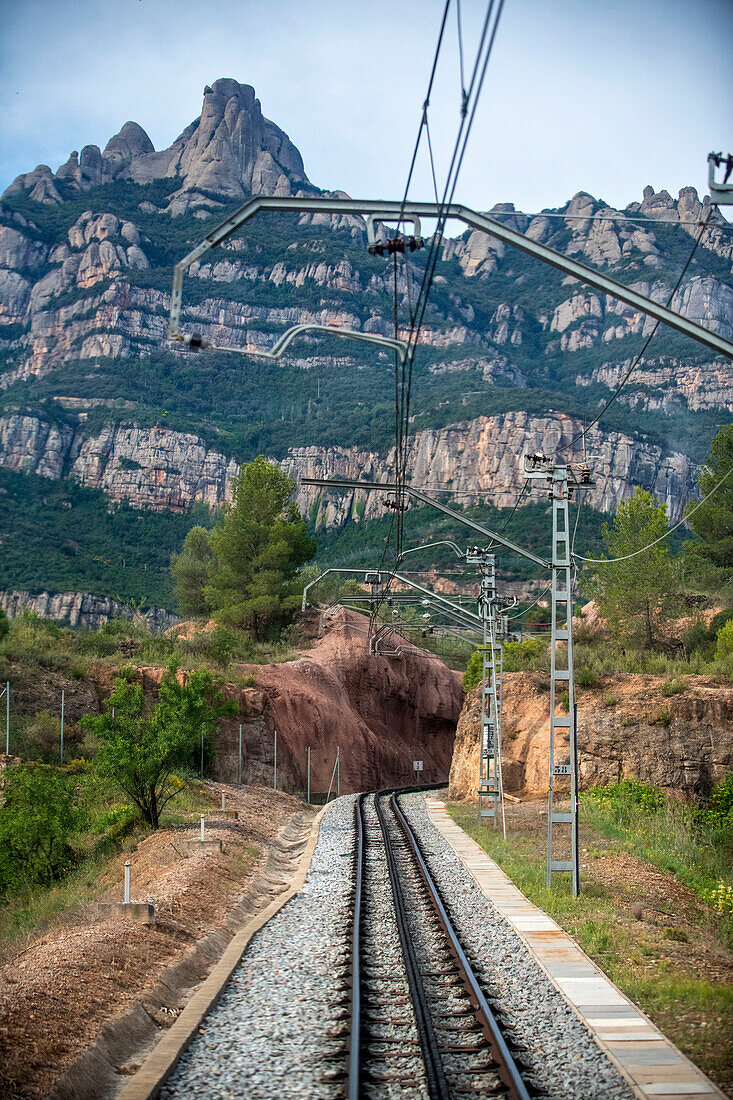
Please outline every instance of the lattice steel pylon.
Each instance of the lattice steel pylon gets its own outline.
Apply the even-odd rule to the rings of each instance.
[[[527,478],[546,481],[552,505],[551,612],[550,671],[550,709],[548,797],[547,885],[551,884],[553,872],[570,872],[572,876],[572,893],[577,897],[579,893],[579,836],[578,769],[572,621],[573,617],[571,540],[568,502],[572,492],[592,487],[587,466],[583,465],[580,481],[570,477],[567,465],[556,465],[545,455],[529,456],[530,468],[524,468]],[[570,825],[569,858],[559,858],[555,857],[556,825]],[[570,811],[557,812],[554,807],[558,779],[569,779]]]
[[[484,818],[492,819],[496,828],[500,809],[504,834],[506,833],[501,765],[501,680],[502,658],[496,607],[496,567],[494,555],[478,547],[467,550],[466,560],[477,564],[482,568],[478,608],[482,623],[482,679],[478,790],[478,820],[479,826]],[[484,802],[489,802],[489,808],[484,808]]]

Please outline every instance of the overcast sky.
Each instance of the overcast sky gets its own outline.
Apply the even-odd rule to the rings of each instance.
[[[157,148],[165,148],[200,111],[204,85],[224,76],[254,85],[265,114],[286,131],[302,153],[308,178],[320,187],[342,189],[360,198],[392,198],[402,194],[444,0],[101,0],[0,0],[0,192],[18,174],[45,162],[54,169],[87,143],[103,145],[129,118],[141,123]],[[690,183],[705,192],[709,151],[733,152],[733,0],[507,0],[456,200],[481,208],[509,200],[528,212],[561,204],[580,189],[619,207],[639,198],[646,183],[673,192]],[[439,173],[445,169],[458,121],[459,91],[455,23],[452,17],[430,115]],[[465,48],[470,57],[484,8],[483,0],[462,0]],[[429,198],[431,191],[424,165],[410,197]]]

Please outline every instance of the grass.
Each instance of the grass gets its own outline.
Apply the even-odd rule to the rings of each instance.
[[[107,872],[119,866],[121,852],[132,848],[151,833],[137,813],[109,783],[101,781],[90,772],[81,772],[78,781],[78,796],[88,810],[88,824],[84,831],[75,837],[73,845],[79,856],[79,862],[63,879],[49,886],[30,885],[0,904],[0,960],[17,950],[19,943],[43,933],[47,928],[75,915],[82,908],[97,901],[107,887],[103,880]],[[195,776],[181,772],[179,776],[184,782],[181,791],[166,808],[161,818],[161,828],[184,822],[203,812],[210,812],[219,808],[219,803]]]
[[[546,884],[545,819],[538,817],[535,832],[511,830],[505,842],[499,831],[477,827],[475,807],[465,804],[449,803],[448,812],[502,868],[523,893],[562,926],[630,999],[639,1005],[686,1054],[724,1087],[733,1084],[733,986],[707,970],[696,977],[692,952],[703,952],[706,959],[720,960],[732,943],[732,916],[700,902],[685,903],[683,898],[671,904],[671,927],[665,917],[639,921],[634,918],[630,902],[644,895],[642,885],[631,875],[630,884],[623,888],[602,873],[600,860],[626,853],[672,874],[707,901],[713,882],[732,882],[731,837],[732,821],[722,822],[712,813],[672,804],[652,788],[634,791],[622,783],[612,788],[598,788],[596,797],[586,797],[581,804],[582,841],[589,846],[583,850],[581,897],[572,899],[567,879]]]
[[[733,811],[726,806],[727,792],[733,785],[730,778],[713,791],[710,806],[694,806],[669,798],[652,786],[629,778],[611,786],[593,788],[582,797],[582,821],[608,838],[620,841],[638,857],[674,875],[704,900],[712,903],[712,894],[721,887],[733,887]],[[733,911],[727,912],[723,909],[722,934],[733,948]]]

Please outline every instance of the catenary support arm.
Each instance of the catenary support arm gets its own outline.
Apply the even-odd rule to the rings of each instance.
[[[733,343],[613,279],[527,237],[491,217],[459,204],[450,204],[443,207],[435,203],[319,198],[259,197],[250,200],[217,227],[175,266],[170,310],[169,339],[181,339],[180,322],[183,277],[187,269],[206,252],[220,244],[249,220],[261,212],[300,213],[325,213],[368,216],[375,215],[388,220],[409,217],[435,218],[442,214],[483,232],[593,287],[688,336],[718,353],[733,359]]]

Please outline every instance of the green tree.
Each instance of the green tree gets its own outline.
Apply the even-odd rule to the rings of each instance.
[[[686,556],[694,572],[717,588],[733,581],[733,475],[711,497],[690,516],[690,524],[699,539],[685,545]],[[727,425],[720,430],[712,442],[710,456],[700,470],[698,480],[701,496],[706,496],[733,467],[733,425]],[[691,512],[696,503],[691,501],[686,511]]]
[[[111,778],[137,805],[145,821],[154,829],[158,829],[161,811],[182,788],[182,784],[175,774],[176,770],[190,762],[200,749],[201,741],[208,742],[219,717],[236,709],[233,701],[225,702],[210,673],[201,669],[188,675],[185,682],[180,682],[176,663],[172,659],[162,679],[156,702],[148,708],[141,686],[132,679],[134,672],[129,670],[115,680],[115,689],[107,701],[106,711],[100,715],[87,715],[82,720],[83,725],[94,733],[99,743],[95,765],[101,775]]]
[[[199,617],[209,614],[210,608],[203,592],[209,580],[209,571],[213,563],[213,554],[209,543],[210,532],[200,526],[194,526],[188,532],[184,541],[182,551],[171,555],[171,572],[174,582],[174,594],[179,611],[185,616]]]
[[[668,618],[680,609],[680,570],[678,561],[670,555],[667,545],[662,542],[642,553],[628,559],[600,564],[581,581],[584,592],[595,600],[612,633],[629,642],[651,648],[659,641]],[[666,506],[657,502],[653,494],[637,486],[633,497],[619,504],[612,525],[603,524],[603,532],[610,558],[623,558],[640,550],[665,534],[668,529]]]
[[[306,526],[292,498],[295,482],[275,465],[260,456],[244,466],[234,484],[233,497],[222,522],[213,529],[209,538],[214,560],[204,595],[216,619],[225,625],[248,630],[256,641],[283,627],[297,607],[300,599],[298,568],[315,555],[316,541],[307,534]]]
[[[10,624],[4,609],[0,607],[0,639],[6,637],[10,629]]]
[[[16,892],[25,884],[48,884],[61,877],[74,861],[74,853],[69,842],[72,835],[80,825],[82,813],[74,804],[74,782],[61,770],[44,764],[28,763],[14,766],[5,773],[3,799],[0,809],[0,894]]]

